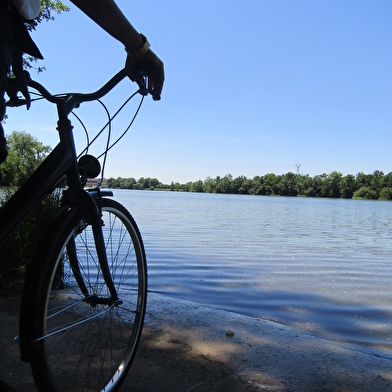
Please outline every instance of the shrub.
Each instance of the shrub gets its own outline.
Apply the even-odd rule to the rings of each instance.
[[[382,200],[392,200],[392,188],[390,187],[385,187],[380,191],[380,195],[379,199]]]
[[[364,186],[354,192],[353,197],[355,199],[367,199],[372,200],[377,199],[377,195],[375,191],[367,187]]]
[[[30,216],[17,230],[1,248],[0,257],[0,286],[10,288],[16,288],[23,284],[25,272],[33,257],[43,234],[46,230],[53,219],[55,217],[60,206],[60,191],[55,191],[42,201],[41,203]],[[6,191],[3,203],[13,194],[9,191]]]

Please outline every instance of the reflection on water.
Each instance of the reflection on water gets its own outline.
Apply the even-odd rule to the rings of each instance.
[[[369,350],[372,346],[385,349],[392,356],[392,294],[391,290],[392,266],[392,202],[249,196],[176,193],[168,192],[116,191],[114,196],[127,207],[136,219],[144,239],[149,269],[149,289],[158,292],[243,314],[260,317],[295,326],[328,338],[359,344]]]

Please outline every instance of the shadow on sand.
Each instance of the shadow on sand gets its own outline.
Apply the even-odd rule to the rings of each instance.
[[[366,391],[392,391],[392,360],[362,353],[348,345],[310,336],[292,328],[267,321],[244,316],[220,310],[198,306],[198,304],[173,299],[152,293],[149,297],[148,311],[141,344],[134,363],[121,391],[234,391]],[[35,390],[29,366],[19,360],[18,346],[13,340],[18,328],[19,298],[15,296],[0,296],[0,379],[12,385],[18,392]],[[225,335],[229,331],[234,332],[233,338]]]

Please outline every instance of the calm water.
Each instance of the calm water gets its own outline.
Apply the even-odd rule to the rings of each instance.
[[[124,204],[135,218],[143,235],[149,267],[149,290],[246,315],[268,319],[296,327],[326,338],[360,345],[362,350],[384,354],[392,357],[392,202],[226,195],[139,191],[115,191],[115,198]]]

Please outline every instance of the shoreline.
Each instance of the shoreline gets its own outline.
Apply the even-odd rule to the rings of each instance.
[[[149,292],[145,325],[137,355],[121,391],[238,391],[387,391],[392,390],[392,360],[360,352],[348,344],[328,341],[270,321],[240,315]],[[18,391],[36,391],[28,365],[19,360],[19,346],[12,340],[17,335],[20,294],[0,293],[0,349],[3,354],[0,358],[0,379],[8,383]]]
[[[245,316],[230,312],[206,307],[190,302],[152,294],[145,325],[166,326],[176,335],[177,339],[190,345],[196,353],[225,364],[234,374],[256,390],[295,391],[392,391],[392,359],[385,357],[380,357],[360,351],[351,344],[327,340],[271,321]],[[235,336],[229,337],[225,334],[230,330]]]
[[[334,333],[336,332],[323,331],[323,324],[319,330],[318,329],[304,328],[304,323],[298,322],[286,323],[272,318],[260,316],[256,314],[249,314],[245,312],[238,311],[238,309],[233,310],[222,308],[215,304],[210,305],[197,302],[184,298],[179,298],[162,291],[158,292],[148,292],[148,295],[155,295],[161,297],[165,297],[174,302],[185,303],[204,309],[209,309],[213,312],[215,311],[230,315],[234,318],[246,318],[250,324],[261,322],[266,322],[279,327],[290,329],[310,338],[317,338],[334,344],[338,344],[351,349],[353,351],[357,351],[367,355],[379,357],[390,360],[392,361],[392,349],[390,344],[378,343],[373,344],[369,341],[357,340],[352,337],[355,335],[348,335],[348,337]],[[392,337],[387,340],[391,341]]]

